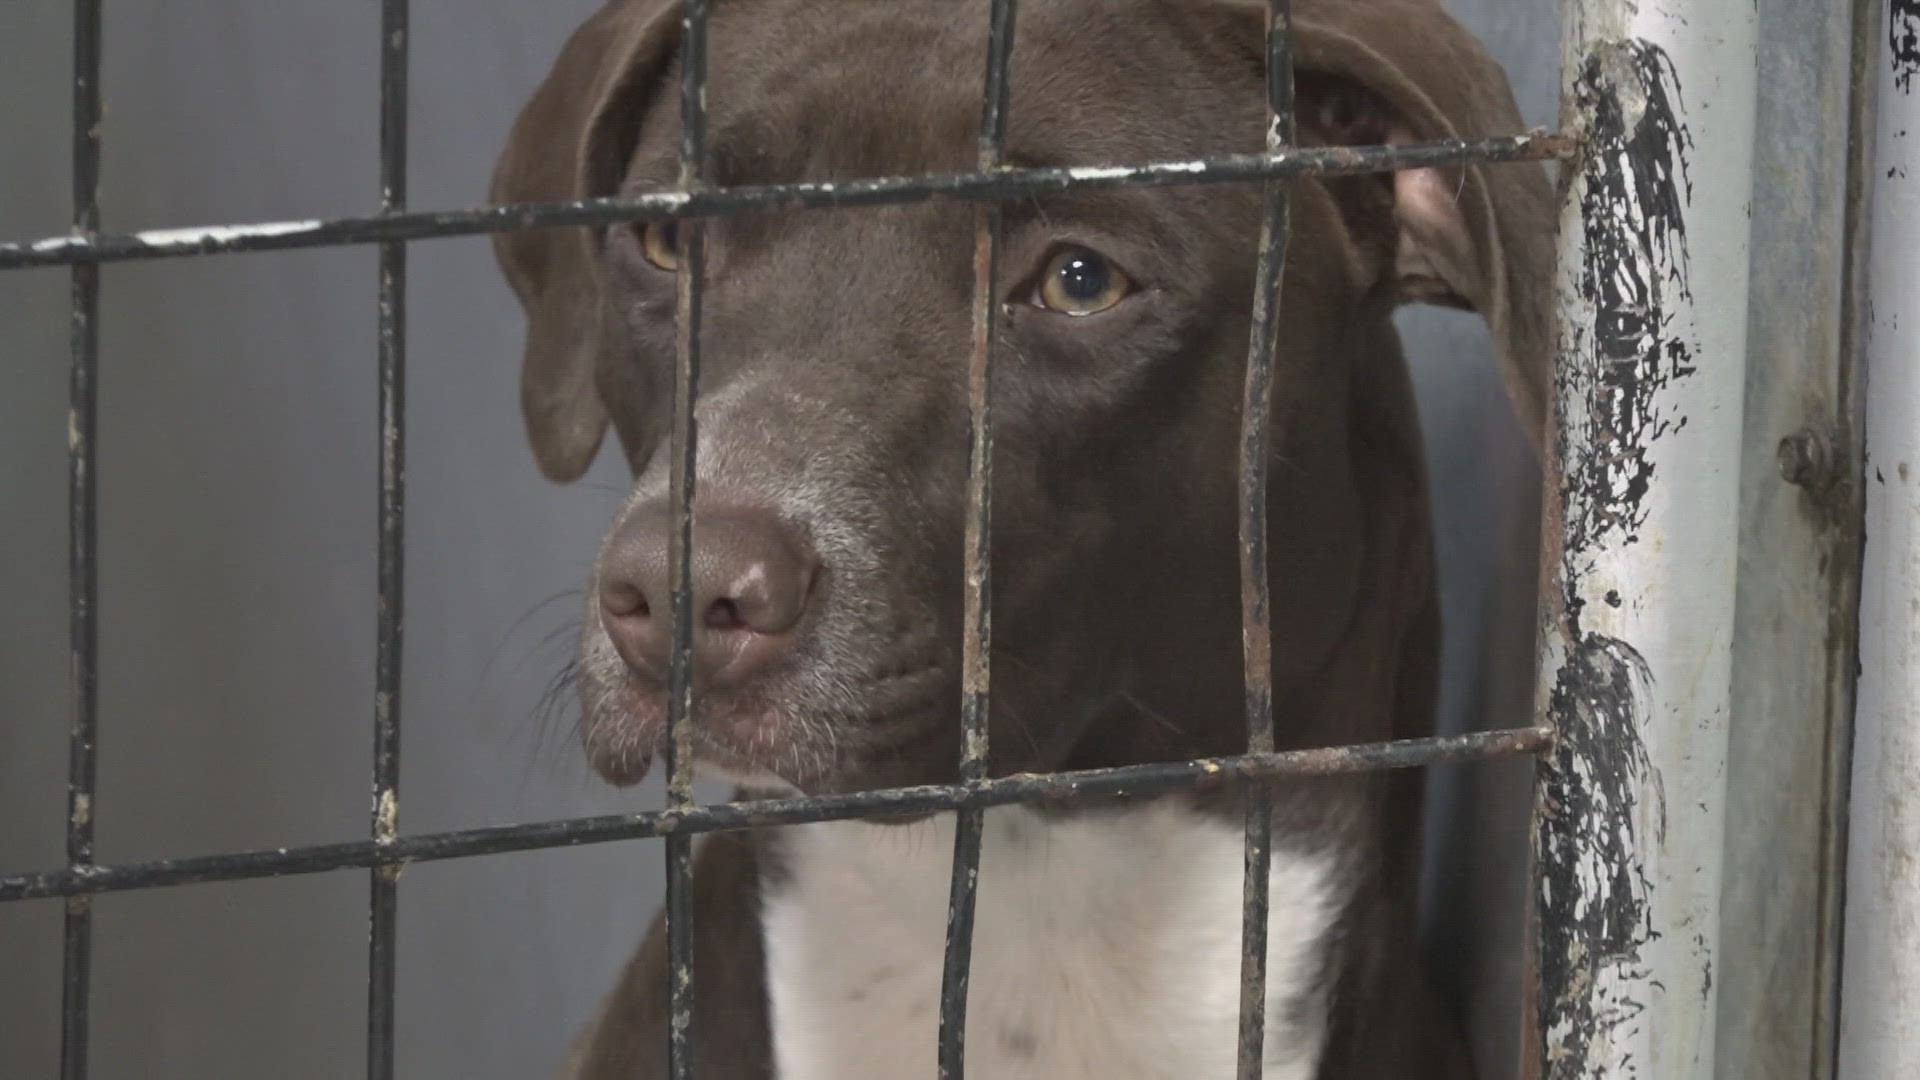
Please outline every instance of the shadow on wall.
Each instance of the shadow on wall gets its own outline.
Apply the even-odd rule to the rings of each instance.
[[[356,248],[111,267],[104,276],[102,344],[102,720],[98,856],[111,861],[355,837],[365,832],[374,616],[374,252]],[[654,806],[657,790],[611,794],[580,766],[564,717],[541,728],[541,695],[568,653],[584,568],[625,479],[611,454],[585,483],[558,489],[539,480],[519,437],[516,364],[521,325],[481,240],[416,244],[412,255],[405,765],[401,827],[414,831]],[[376,7],[283,1],[115,0],[107,18],[104,222],[115,229],[357,213],[376,204]],[[365,878],[340,874],[109,897],[99,902],[93,1053],[98,1077],[341,1076],[362,1065]],[[621,965],[659,901],[658,847],[638,843],[415,867],[402,881],[399,1068],[412,1077],[543,1076]],[[35,868],[60,863],[65,767],[64,275],[0,275],[0,354],[10,358],[0,402],[0,597],[0,868]],[[1531,469],[1492,372],[1484,332],[1473,320],[1423,310],[1405,318],[1435,468],[1446,618],[1446,722],[1454,729],[1511,725],[1481,658],[1532,616],[1499,582],[1531,553]],[[477,203],[508,123],[590,1],[414,0],[412,202],[421,207]],[[1525,784],[1484,766],[1436,782],[1436,898],[1427,919],[1451,979],[1491,1023],[1481,1037],[1490,1063],[1510,1063],[1522,866],[1525,812]],[[69,25],[61,5],[18,4],[0,18],[0,236],[65,232]],[[52,1076],[58,1050],[58,905],[0,906],[0,1076]],[[1508,0],[1454,0],[1512,70],[1531,123],[1553,116],[1558,5],[1517,16]]]

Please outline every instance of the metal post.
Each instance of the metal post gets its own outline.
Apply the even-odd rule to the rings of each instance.
[[[1867,359],[1865,501],[1865,542],[1860,613],[1860,673],[1857,693],[1838,1069],[1840,1080],[1905,1080],[1920,1073],[1920,803],[1912,793],[1920,768],[1920,266],[1913,255],[1920,238],[1920,3],[1891,0],[1883,48],[1872,59],[1878,70],[1879,92],[1870,289],[1872,315]]]
[[[1703,1080],[1713,1075],[1715,995],[1746,344],[1756,25],[1753,0],[1568,0],[1562,125],[1585,137],[1563,214],[1556,452],[1550,475],[1541,704],[1560,737],[1540,768],[1536,836],[1539,986],[1531,1072],[1544,1076]]]
[[[1861,386],[1865,321],[1874,73],[1855,59],[1878,55],[1881,0],[1758,0],[1760,69],[1754,159],[1753,246],[1740,548],[1719,950],[1726,957],[1765,957],[1765,963],[1728,963],[1717,970],[1716,1074],[1733,1080],[1831,1080],[1837,1015],[1847,772],[1856,679],[1863,435]]]

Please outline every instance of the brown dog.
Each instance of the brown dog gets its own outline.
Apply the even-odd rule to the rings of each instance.
[[[734,217],[711,223],[696,522],[700,765],[756,791],[828,792],[955,779],[972,213],[962,205]],[[1008,206],[996,387],[992,770],[998,774],[1171,760],[1243,751],[1234,453],[1262,199],[1256,186],[1094,192]],[[1537,435],[1545,409],[1552,197],[1542,168],[1515,164],[1299,183],[1282,301],[1270,501],[1277,726],[1287,749],[1421,736],[1432,730],[1438,623],[1421,442],[1392,312],[1409,300],[1471,307],[1490,320],[1520,416]],[[1181,796],[1077,810],[1009,808],[989,813],[968,1035],[969,1074],[982,1077],[1220,1077],[1232,1074],[1239,941],[1239,814],[1230,799]],[[696,866],[697,1075],[712,1080],[931,1076],[951,818],[910,823],[841,823],[711,839]],[[589,756],[616,783],[642,777],[662,736],[667,464],[677,232],[660,225],[504,234],[497,252],[530,317],[523,402],[540,467],[561,481],[585,470],[611,421],[637,480],[596,566],[580,663]],[[727,184],[965,171],[972,167],[985,48],[986,0],[726,0],[714,6],[710,99],[713,179]],[[1279,1080],[1469,1076],[1460,1040],[1420,974],[1411,936],[1421,794],[1417,775],[1276,784],[1267,1076]],[[1263,4],[1255,0],[1031,0],[1022,6],[1013,60],[1008,154],[1017,165],[1094,165],[1257,152],[1264,146]],[[1297,0],[1300,136],[1306,145],[1374,144],[1517,133],[1520,123],[1503,73],[1434,0]],[[678,7],[663,0],[613,0],[576,33],[515,129],[496,178],[496,202],[572,199],[662,188],[676,177]],[[657,925],[568,1068],[593,1080],[664,1075],[664,941]]]

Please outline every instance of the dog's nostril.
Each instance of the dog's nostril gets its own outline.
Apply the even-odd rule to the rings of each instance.
[[[645,595],[637,586],[627,583],[611,583],[602,590],[602,606],[608,614],[617,618],[646,617],[651,613]]]
[[[751,629],[741,612],[738,602],[730,598],[719,598],[710,605],[705,614],[705,625],[712,629],[730,631],[734,630]]]

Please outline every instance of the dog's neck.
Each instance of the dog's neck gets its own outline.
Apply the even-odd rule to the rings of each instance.
[[[1009,807],[989,810],[980,875],[966,1045],[969,1073],[992,1078],[1161,1078],[1232,1075],[1239,993],[1243,851],[1238,803],[1218,796],[1177,796],[1071,811]],[[798,827],[767,837],[761,915],[774,1054],[782,1080],[893,1080],[934,1073],[953,832],[951,814],[906,825],[845,822]],[[1311,1080],[1318,1072],[1327,1035],[1327,1001],[1339,984],[1340,925],[1371,866],[1355,862],[1358,836],[1373,835],[1374,796],[1353,785],[1321,781],[1278,789],[1270,903],[1265,1075],[1276,1080]],[[1380,639],[1425,580],[1402,578],[1393,559],[1425,539],[1418,457],[1397,446],[1376,446],[1346,485],[1410,486],[1393,504],[1404,509],[1351,522],[1353,580],[1322,583],[1325,623],[1306,672],[1277,665],[1276,680],[1286,686],[1283,743],[1317,745],[1390,737],[1391,717],[1383,707],[1353,709],[1350,690],[1373,679]],[[1187,684],[1111,693],[1059,767],[1092,768],[1240,752],[1245,746],[1236,654],[1221,648],[1219,664],[1195,668]],[[1283,483],[1274,485],[1282,520],[1298,519]],[[1398,359],[1389,337],[1361,351]],[[1308,591],[1286,578],[1284,559],[1276,570],[1296,601]],[[1384,394],[1390,409],[1402,395],[1397,385]]]
[[[1118,1080],[1232,1075],[1240,978],[1242,835],[1233,821],[1171,797],[1122,808],[1055,813],[1010,806],[987,811],[977,906],[966,1044],[969,1074],[1000,1079]],[[782,1080],[890,1080],[933,1075],[953,834],[951,814],[902,827],[848,821],[799,827],[779,835],[764,891],[763,914],[775,1055]],[[1265,1074],[1273,1080],[1307,1080],[1315,1075],[1324,1042],[1334,925],[1346,903],[1352,877],[1332,854],[1279,849],[1272,860]]]

